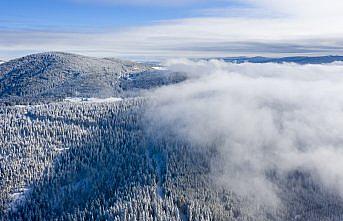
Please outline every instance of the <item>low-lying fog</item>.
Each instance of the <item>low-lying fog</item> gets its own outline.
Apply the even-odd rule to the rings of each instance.
[[[150,95],[155,98],[147,114],[148,119],[157,130],[161,131],[166,130],[194,144],[200,148],[204,148],[215,145],[218,149],[220,157],[212,163],[212,174],[218,184],[225,185],[239,194],[253,196],[266,203],[274,205],[278,202],[276,187],[266,177],[266,172],[272,170],[282,174],[297,169],[309,172],[323,186],[338,193],[343,194],[343,63],[337,63],[322,65],[271,64],[254,64],[248,63],[240,64],[226,63],[218,60],[204,61],[180,60],[169,60],[166,64],[169,70],[186,72],[189,79],[183,83],[167,86],[154,90]]]

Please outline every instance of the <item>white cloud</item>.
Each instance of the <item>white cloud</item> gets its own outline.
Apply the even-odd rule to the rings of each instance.
[[[341,12],[343,8],[343,2],[339,0],[315,0],[317,1],[309,0],[277,0],[279,1],[271,0],[243,0],[243,2],[248,2],[262,8],[269,8],[277,12],[304,18],[315,18],[326,19],[322,16],[329,17],[338,17],[342,18],[342,14]]]
[[[187,72],[190,78],[187,82],[158,89],[150,94],[154,99],[148,112],[147,116],[153,127],[159,131],[169,131],[179,138],[186,139],[197,147],[205,148],[213,145],[217,146],[220,158],[216,158],[213,163],[212,170],[213,175],[218,183],[226,186],[242,195],[249,196],[254,196],[261,202],[274,205],[279,201],[273,184],[267,180],[265,174],[271,170],[275,170],[282,174],[296,169],[304,170],[312,174],[315,180],[323,185],[329,190],[334,190],[343,197],[343,173],[341,169],[343,165],[343,139],[341,135],[343,128],[343,99],[341,95],[343,91],[343,63],[325,65],[267,64],[231,64],[214,60],[194,62],[187,60],[172,60],[166,63],[171,70]]]

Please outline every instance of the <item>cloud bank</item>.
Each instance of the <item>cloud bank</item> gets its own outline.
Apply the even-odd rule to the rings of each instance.
[[[150,94],[154,99],[146,117],[159,132],[168,131],[180,139],[184,139],[201,149],[216,146],[219,158],[214,159],[211,170],[216,182],[233,190],[239,195],[253,197],[260,202],[270,205],[276,205],[279,200],[276,193],[276,188],[265,176],[270,171],[276,171],[281,174],[285,174],[294,170],[299,170],[311,173],[315,180],[329,190],[338,192],[343,198],[343,173],[341,169],[343,165],[343,96],[343,67],[342,63],[323,65],[269,64],[235,64],[227,63],[216,60],[195,62],[187,60],[169,60],[166,65],[172,70],[186,72],[190,79],[181,84],[164,87],[156,90]]]

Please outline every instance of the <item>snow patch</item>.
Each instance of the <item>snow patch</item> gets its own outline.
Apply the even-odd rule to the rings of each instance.
[[[69,150],[71,148],[56,148],[54,149],[58,152],[61,152]]]
[[[33,108],[41,107],[44,105],[40,104],[34,104],[32,105],[29,104],[25,105],[14,105],[15,108],[21,109],[25,109],[29,110]]]
[[[68,102],[77,103],[100,103],[113,102],[117,102],[123,100],[123,99],[118,97],[100,98],[91,98],[73,97],[69,97],[64,100],[64,101]]]
[[[159,70],[167,70],[167,68],[165,67],[159,66],[156,66],[152,67],[152,69]]]

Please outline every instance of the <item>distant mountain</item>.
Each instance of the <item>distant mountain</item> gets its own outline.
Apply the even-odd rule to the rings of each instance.
[[[146,71],[151,69],[149,66],[142,64],[110,58],[95,58],[72,54],[57,52],[50,52],[31,55],[4,63],[0,65],[0,99],[1,103],[21,103],[42,102],[60,100],[69,97],[103,97],[116,96],[121,90],[119,83],[120,78],[129,74]]]
[[[248,62],[253,63],[287,63],[308,64],[323,64],[336,62],[341,61],[343,61],[343,56],[325,56],[311,57],[301,56],[297,56],[295,57],[286,57],[278,58],[258,57],[234,57],[222,58],[223,60],[227,62],[240,63]]]
[[[135,94],[138,91],[167,84],[176,83],[180,82],[186,79],[185,74],[161,70],[155,67],[158,63],[139,63],[109,58],[96,58],[60,52],[48,52],[31,55],[3,63],[0,62],[0,104],[17,104],[44,103],[63,100],[68,97],[109,97]],[[283,63],[290,62],[300,64],[315,64],[330,63],[339,61],[343,61],[343,56],[299,57],[270,58],[266,57],[230,57],[221,59],[227,62],[240,63],[248,62],[253,63]]]

